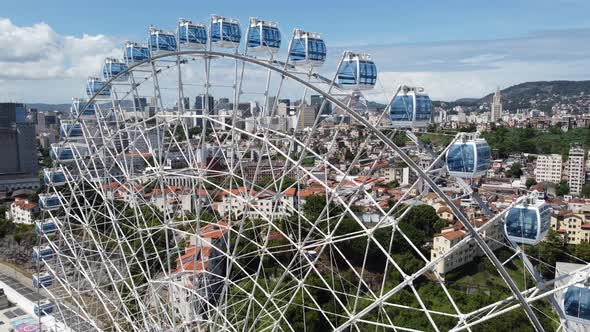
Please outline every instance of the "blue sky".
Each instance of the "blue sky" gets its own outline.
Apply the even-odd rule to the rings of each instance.
[[[572,79],[590,79],[590,7],[589,0],[547,1],[414,1],[411,7],[408,1],[261,1],[71,1],[56,0],[48,1],[19,0],[3,3],[0,15],[0,43],[14,47],[0,49],[0,99],[55,102],[67,100],[89,71],[97,69],[103,56],[120,54],[119,48],[123,40],[145,40],[147,28],[150,24],[172,29],[179,16],[206,23],[212,13],[241,19],[243,26],[250,16],[279,22],[285,37],[296,27],[323,33],[331,53],[329,64],[334,63],[343,49],[365,50],[373,54],[380,70],[380,79],[387,86],[399,83],[419,84],[427,86],[435,98],[446,99],[480,96],[500,86],[505,86],[531,80]]]
[[[261,0],[253,1],[127,1],[113,0],[91,1],[67,1],[61,0],[43,1],[20,0],[3,3],[1,14],[20,26],[43,22],[48,23],[57,33],[70,35],[89,34],[104,34],[118,36],[143,37],[147,26],[151,24],[172,27],[179,16],[205,22],[212,13],[240,18],[244,21],[251,16],[277,21],[284,27],[290,29],[300,26],[312,31],[322,32],[334,44],[372,44],[402,42],[431,42],[435,41],[492,39],[512,37],[538,31],[586,27],[590,29],[590,1],[579,0],[561,1],[522,1],[516,0],[470,1],[417,1],[418,6],[409,6],[407,1],[382,0],[378,1],[318,1],[302,0],[285,2]]]

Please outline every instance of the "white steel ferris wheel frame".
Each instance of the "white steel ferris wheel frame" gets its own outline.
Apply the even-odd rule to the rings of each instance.
[[[133,93],[135,98],[137,84],[133,76],[133,70],[149,64],[154,82],[154,93],[162,108],[157,76],[161,69],[156,69],[156,61],[166,58],[176,58],[175,62],[178,67],[178,110],[182,112],[184,106],[181,69],[183,56],[196,56],[205,59],[206,91],[203,110],[209,110],[208,97],[210,69],[210,60],[214,58],[227,58],[235,60],[234,90],[235,88],[234,111],[237,107],[237,101],[241,92],[244,64],[249,63],[269,70],[265,94],[265,106],[269,104],[268,93],[271,72],[276,72],[282,76],[281,85],[285,78],[295,81],[310,90],[321,95],[325,99],[319,109],[322,110],[325,103],[332,103],[362,125],[399,155],[404,162],[424,181],[429,188],[445,201],[454,214],[468,231],[469,235],[445,254],[429,262],[413,275],[405,275],[405,280],[392,290],[376,297],[370,305],[350,317],[342,324],[333,329],[337,331],[343,331],[363,320],[363,316],[381,305],[389,298],[406,286],[413,288],[412,282],[426,272],[433,270],[437,263],[457,250],[473,239],[498,271],[512,292],[513,297],[487,307],[499,309],[478,319],[477,316],[486,310],[482,308],[474,313],[462,315],[461,321],[455,330],[469,329],[474,325],[519,307],[523,309],[537,331],[544,330],[530,303],[547,297],[553,301],[553,294],[559,290],[549,290],[535,287],[522,292],[482,237],[480,233],[491,224],[499,221],[504,213],[497,215],[484,227],[476,228],[453,202],[438,186],[427,173],[431,169],[423,170],[408,156],[404,150],[396,145],[393,140],[340,100],[330,93],[332,87],[337,86],[335,79],[330,80],[310,71],[307,76],[329,83],[329,90],[325,91],[310,82],[287,70],[291,66],[286,62],[257,59],[246,55],[205,50],[188,50],[161,54],[132,65],[125,71],[107,81],[105,85],[90,98],[79,112],[79,118],[89,105],[93,103],[101,92],[116,81],[118,77],[129,74]],[[429,320],[436,329],[428,310],[421,304]],[[387,223],[392,209],[383,218],[380,223]],[[509,307],[500,307],[514,300],[519,302]],[[553,304],[563,322],[564,318],[557,305]],[[527,259],[527,268],[535,270]],[[431,167],[440,161],[442,153]],[[240,76],[239,62],[243,63]],[[345,207],[348,204],[340,199]],[[265,111],[274,109],[265,107]],[[88,315],[84,318],[92,321]],[[233,113],[234,120],[237,112]],[[369,237],[370,232],[365,228]],[[271,129],[266,127],[267,132]]]

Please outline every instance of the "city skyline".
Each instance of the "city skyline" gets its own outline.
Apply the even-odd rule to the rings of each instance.
[[[589,62],[586,58],[590,37],[590,25],[581,13],[587,4],[580,2],[573,6],[525,1],[512,6],[510,11],[502,10],[502,4],[454,7],[431,2],[419,9],[420,21],[409,15],[394,15],[400,8],[388,3],[378,3],[379,11],[342,4],[336,17],[323,14],[327,9],[326,4],[301,3],[302,8],[310,8],[308,15],[289,15],[293,10],[269,10],[268,3],[225,6],[190,5],[172,9],[164,4],[151,2],[144,6],[131,8],[129,4],[100,3],[113,14],[105,16],[84,15],[86,6],[68,6],[71,17],[63,21],[63,13],[55,11],[56,5],[36,4],[39,14],[24,11],[27,1],[8,5],[0,17],[0,43],[13,46],[0,51],[0,100],[32,102],[67,103],[72,95],[80,94],[86,77],[98,73],[101,59],[107,56],[121,57],[121,47],[125,40],[145,41],[149,24],[171,30],[180,16],[207,23],[210,13],[216,13],[240,19],[243,31],[249,17],[254,16],[279,22],[284,42],[279,57],[283,58],[292,29],[298,27],[322,33],[327,42],[328,58],[320,73],[332,74],[343,51],[349,49],[371,53],[379,69],[379,82],[375,98],[399,84],[424,85],[434,99],[450,101],[466,97],[480,97],[494,91],[498,85],[502,88],[527,81],[552,80],[582,80],[588,77]],[[349,24],[368,18],[372,24]],[[127,24],[114,24],[122,19]]]

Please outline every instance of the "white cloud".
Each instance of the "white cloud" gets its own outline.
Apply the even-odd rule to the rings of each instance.
[[[433,43],[368,46],[365,50],[372,53],[379,70],[379,79],[382,85],[393,88],[399,84],[424,86],[434,99],[451,100],[467,97],[481,97],[495,90],[498,86],[502,88],[528,81],[555,80],[581,80],[590,79],[590,29],[571,29],[569,30],[545,31],[521,37],[495,40],[455,41]]]
[[[401,84],[420,86],[425,88],[432,98],[439,100],[455,100],[460,98],[471,97],[479,98],[494,91],[497,87],[504,88],[527,81],[572,80],[581,80],[588,79],[590,61],[572,61],[565,64],[548,62],[536,63],[514,61],[498,62],[494,68],[480,69],[469,71],[436,71],[428,72],[424,71],[412,72],[380,72],[379,79],[384,86],[393,88]]]
[[[544,31],[522,37],[492,40],[455,41],[428,43],[401,43],[386,45],[372,45],[345,47],[330,47],[328,61],[319,71],[327,77],[332,77],[338,60],[344,49],[371,52],[379,70],[379,86],[368,95],[382,102],[398,84],[424,86],[434,99],[451,100],[464,97],[480,97],[494,90],[497,86],[505,87],[527,81],[538,80],[570,79],[577,80],[590,78],[590,29],[572,29],[570,30]],[[0,49],[0,100],[20,100],[30,102],[66,102],[72,97],[81,96],[86,77],[99,73],[103,59],[108,56],[121,57],[121,39],[112,36],[98,35],[66,36],[56,33],[48,24],[41,23],[26,27],[17,26],[8,19],[0,19],[0,45],[11,45]],[[264,88],[266,70],[252,69],[243,88],[252,96],[259,95]],[[203,80],[201,68],[196,67],[185,72],[186,80],[198,84]],[[220,66],[212,76],[226,78],[219,81],[226,81],[233,76],[233,66]],[[301,87],[283,88],[283,93],[296,99],[301,94]],[[224,95],[226,91],[218,91],[219,96]],[[278,55],[284,58],[284,50]],[[193,93],[199,93],[195,85]],[[168,80],[174,80],[173,74]]]
[[[105,56],[121,56],[118,39],[102,35],[84,35],[80,37],[72,36],[61,36],[45,23],[39,23],[29,27],[22,27],[14,25],[9,19],[0,19],[0,45],[10,45],[0,49],[0,99],[34,101],[61,102],[66,101],[81,92],[83,83],[87,76],[98,73]],[[71,91],[70,95],[64,95],[62,91]],[[77,83],[80,88],[73,88]]]

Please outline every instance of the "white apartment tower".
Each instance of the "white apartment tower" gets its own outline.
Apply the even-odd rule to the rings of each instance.
[[[569,151],[569,158],[567,164],[567,177],[568,183],[570,190],[570,194],[575,195],[581,195],[582,187],[585,183],[585,153],[584,148],[579,145],[572,145]]]
[[[502,115],[501,90],[498,88],[495,93],[493,97],[492,106],[491,104],[490,122],[496,122],[501,119]]]
[[[557,154],[551,154],[549,155],[539,155],[536,161],[535,170],[534,169],[535,177],[536,182],[546,182],[559,183],[562,178],[562,168],[563,168],[561,155]]]
[[[300,108],[298,122],[298,129],[301,130],[305,128],[309,128],[313,127],[314,124],[316,119],[317,114],[316,107],[313,105],[304,105]]]

